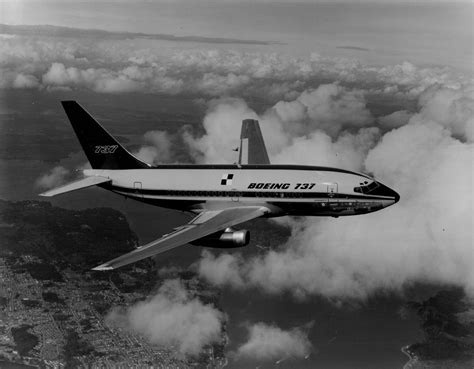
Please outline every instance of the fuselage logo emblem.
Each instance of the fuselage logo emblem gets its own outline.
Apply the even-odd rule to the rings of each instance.
[[[232,185],[234,174],[223,174],[221,180],[221,185],[224,185],[229,186],[227,185]]]

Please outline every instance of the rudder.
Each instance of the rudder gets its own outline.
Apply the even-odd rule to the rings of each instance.
[[[62,101],[61,103],[85,153],[93,169],[134,169],[149,168],[150,166],[135,157],[116,141],[114,137],[107,132],[92,116],[75,101]]]

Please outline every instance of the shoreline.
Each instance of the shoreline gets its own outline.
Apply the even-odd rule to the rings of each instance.
[[[416,355],[412,355],[409,351],[409,349],[411,345],[406,345],[401,348],[401,352],[406,355],[409,359],[407,363],[404,364],[403,369],[412,369],[411,366],[411,365],[416,363],[417,359],[418,359]]]

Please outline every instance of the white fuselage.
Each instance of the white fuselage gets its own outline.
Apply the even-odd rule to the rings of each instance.
[[[147,169],[113,170],[84,170],[86,176],[98,176],[110,178],[112,182],[101,187],[137,200],[160,206],[197,212],[207,209],[219,209],[231,206],[239,206],[253,204],[263,204],[271,210],[270,216],[291,215],[322,215],[333,216],[362,214],[378,210],[398,201],[398,194],[377,182],[378,188],[375,192],[363,193],[356,191],[360,186],[373,184],[374,180],[367,175],[334,168],[288,165],[164,165],[159,167]],[[380,192],[382,187],[388,190]]]

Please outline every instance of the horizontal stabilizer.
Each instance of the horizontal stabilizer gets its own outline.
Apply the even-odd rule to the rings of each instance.
[[[56,195],[73,191],[89,187],[103,183],[109,182],[112,180],[106,177],[94,176],[90,176],[92,177],[87,177],[77,181],[72,182],[67,184],[45,192],[38,195],[40,196],[51,197]]]

